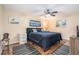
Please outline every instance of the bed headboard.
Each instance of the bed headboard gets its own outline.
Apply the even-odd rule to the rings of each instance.
[[[42,28],[26,28],[27,38],[28,38],[30,33],[34,31],[32,30],[35,29],[38,31],[36,32],[41,32]]]
[[[27,27],[26,32],[33,32],[33,29],[36,29],[38,33],[39,32],[40,32],[42,28],[28,28]]]

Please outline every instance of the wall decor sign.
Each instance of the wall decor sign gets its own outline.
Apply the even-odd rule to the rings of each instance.
[[[60,20],[56,21],[56,27],[62,27],[66,26],[66,20]]]
[[[19,24],[20,22],[20,18],[18,17],[9,17],[9,23],[12,24]]]

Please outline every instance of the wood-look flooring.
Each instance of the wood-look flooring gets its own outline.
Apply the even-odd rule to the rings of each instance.
[[[63,44],[64,44],[68,41],[62,40],[61,39],[60,43],[58,42],[50,47],[48,50],[49,51],[44,52],[46,51],[42,50],[44,49],[35,44],[33,44],[30,42],[26,43],[29,44],[30,44],[30,46],[34,48],[38,51],[43,55],[47,55],[51,53],[53,51],[54,52],[57,48]],[[5,48],[2,54],[3,55],[13,55],[13,47],[21,45],[18,43],[14,44],[9,45],[9,49],[6,48],[8,47]]]
[[[16,44],[10,44],[9,46],[9,50],[7,46],[5,46],[5,48],[2,53],[2,55],[13,55],[13,47],[19,46],[19,43],[14,43]]]

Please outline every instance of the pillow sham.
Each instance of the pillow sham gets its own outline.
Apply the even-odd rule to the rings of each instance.
[[[33,32],[37,32],[37,29],[33,29],[32,28]]]

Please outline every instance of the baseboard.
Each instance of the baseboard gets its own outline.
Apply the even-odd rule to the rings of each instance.
[[[19,44],[19,42],[15,42],[17,43],[8,44],[10,45]]]

